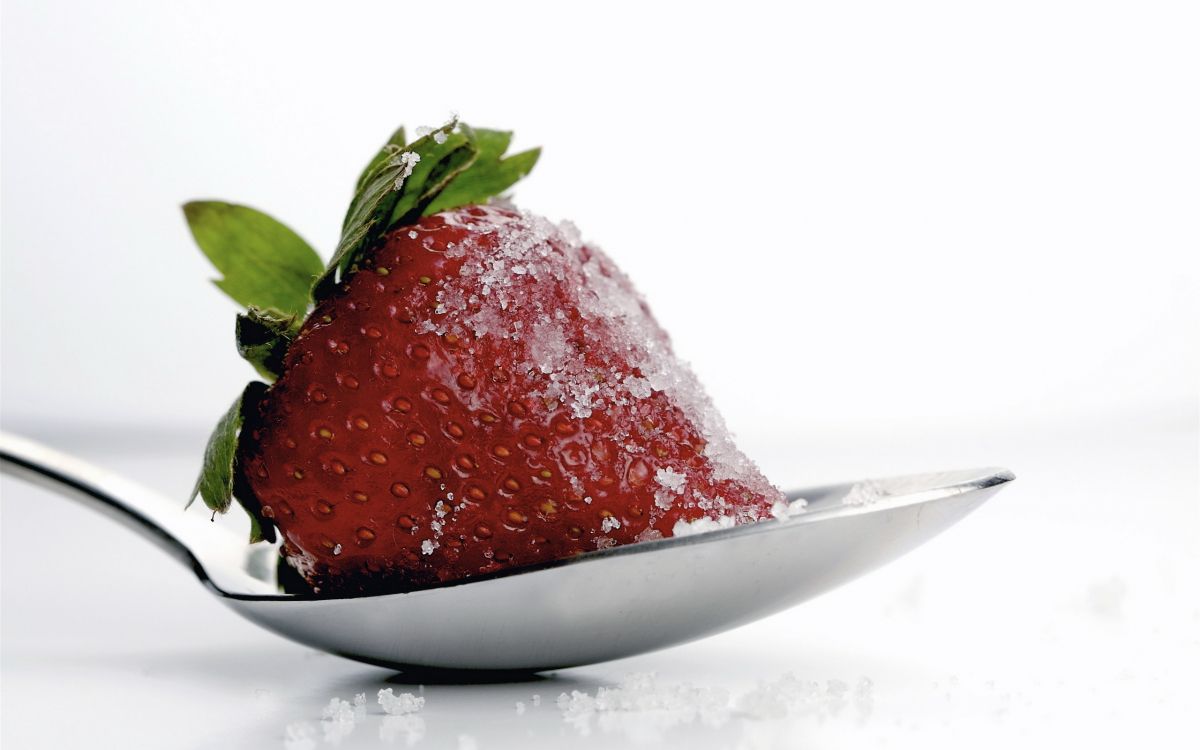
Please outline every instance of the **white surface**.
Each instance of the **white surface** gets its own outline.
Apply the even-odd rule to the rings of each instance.
[[[1020,479],[947,534],[879,572],[798,608],[727,634],[635,659],[563,671],[532,682],[494,685],[425,685],[424,736],[412,746],[429,748],[594,747],[653,746],[694,748],[893,747],[949,748],[1195,746],[1195,676],[1200,665],[1200,488],[1196,423],[1093,425],[1081,430],[985,435],[965,433],[895,442],[858,436],[807,441],[747,440],[768,471],[785,483],[861,477],[864,465],[886,475],[901,467],[935,469],[1004,461]],[[108,522],[58,498],[3,480],[2,740],[5,747],[283,747],[285,726],[295,721],[319,722],[321,710],[334,695],[345,699],[386,686],[415,691],[403,675],[307,651],[240,621],[162,554]],[[617,714],[591,724],[586,736],[553,705],[558,693],[615,684],[628,672],[656,671],[661,680],[746,693],[758,680],[774,681],[790,670],[803,680],[873,681],[870,705],[850,701],[841,712],[764,720],[735,715],[717,729],[652,713]],[[58,443],[179,497],[187,489],[202,436],[165,433],[116,444],[58,437]],[[370,714],[340,747],[406,747],[406,737],[382,740],[383,717],[372,701]]]

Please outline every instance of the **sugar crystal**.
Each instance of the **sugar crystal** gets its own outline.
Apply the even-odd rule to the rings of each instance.
[[[386,714],[393,715],[409,714],[420,711],[425,703],[425,698],[416,696],[410,693],[402,693],[395,695],[390,687],[379,691],[377,695],[377,701]]]
[[[802,514],[806,511],[807,501],[801,498],[789,501],[783,500],[776,501],[772,506],[771,513],[773,517],[782,522]]]
[[[729,694],[725,689],[697,687],[688,684],[660,683],[653,673],[630,674],[615,687],[599,687],[594,696],[577,690],[559,695],[556,704],[566,722],[573,725],[582,734],[589,733],[594,720],[604,732],[621,730],[642,740],[652,741],[671,727],[699,722],[709,727],[719,727],[729,716]]]
[[[735,519],[730,516],[721,516],[715,519],[705,516],[691,521],[681,520],[677,521],[672,530],[672,536],[679,537],[709,532],[723,529],[732,528],[735,524]]]
[[[321,725],[324,742],[336,744],[351,733],[355,727],[356,719],[355,710],[349,702],[335,697],[323,708]]]
[[[402,188],[405,181],[411,174],[416,165],[421,159],[420,155],[414,152],[405,151],[394,157],[391,163],[393,166],[397,166],[402,169],[395,179],[393,186],[395,191],[399,192]]]
[[[710,727],[719,727],[732,718],[747,720],[775,720],[806,715],[822,720],[837,715],[853,701],[860,722],[872,711],[872,682],[863,676],[852,691],[846,681],[831,679],[824,683],[801,679],[788,672],[777,679],[760,683],[752,689],[735,697],[725,689],[663,682],[653,673],[628,674],[617,686],[598,688],[594,695],[578,690],[559,694],[556,703],[564,721],[585,736],[595,727],[606,733],[621,731],[637,744],[656,744],[665,731],[677,726],[698,723]]]
[[[669,468],[662,468],[657,471],[655,477],[656,482],[663,487],[677,494],[681,493],[686,483],[686,475],[675,471]]]
[[[885,497],[887,493],[879,483],[872,481],[866,481],[854,484],[842,499],[843,505],[856,506],[864,506],[872,504]]]
[[[354,721],[354,711],[352,705],[347,701],[339,699],[335,697],[330,699],[329,703],[322,709],[322,718],[327,720],[336,721]]]
[[[822,716],[836,715],[845,707],[850,687],[846,682],[833,678],[823,685],[818,681],[802,680],[790,672],[771,682],[760,682],[754,689],[739,697],[736,703],[737,709],[749,718],[764,719],[775,719],[804,714]],[[855,699],[861,703],[870,701],[871,682],[864,677],[855,692]]]

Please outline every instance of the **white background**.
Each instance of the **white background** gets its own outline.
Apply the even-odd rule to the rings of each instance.
[[[1024,741],[1095,720],[1091,740],[1138,739],[1137,728],[1179,719],[1180,662],[1195,658],[1199,351],[1200,18],[1188,2],[1110,2],[703,4],[339,3],[8,2],[2,16],[2,426],[88,456],[182,498],[210,425],[252,373],[232,348],[233,305],[205,280],[214,274],[192,243],[177,206],[200,196],[245,202],[275,214],[328,254],[359,168],[397,124],[438,124],[453,110],[473,124],[515,129],[518,147],[544,146],[541,164],[515,192],[521,206],[574,222],[632,275],[751,453],[781,486],[992,463],[1010,465],[1021,481],[968,523],[888,570],[775,620],[636,663],[665,677],[732,686],[792,670],[816,680],[870,674],[880,685],[872,720],[757,726],[711,735],[716,746],[938,742]],[[236,622],[148,549],[78,510],[5,480],[3,511],[3,728],[5,744],[54,747],[75,734],[39,701],[78,679],[92,736],[109,745],[128,694],[153,704],[132,745],[209,746],[238,735],[278,744],[286,720],[311,718],[352,673],[365,686],[382,675],[330,659],[295,663],[299,650]],[[203,703],[253,701],[256,678],[276,703],[167,735]],[[455,747],[458,699],[476,715],[487,694],[446,695],[425,745]],[[55,560],[73,550],[111,571],[103,597]],[[999,679],[1031,704],[1016,724],[994,715],[986,685]],[[526,730],[502,735],[499,720],[469,729],[479,747],[503,746]],[[137,604],[141,586],[166,587],[175,615]],[[941,697],[951,673],[972,686],[958,702]],[[561,720],[549,712],[537,737],[560,742]],[[584,674],[609,685],[626,667],[612,664]],[[1037,688],[1031,664],[1051,665]],[[56,543],[39,540],[53,517]],[[785,631],[803,638],[760,644]],[[285,661],[279,681],[261,677]]]

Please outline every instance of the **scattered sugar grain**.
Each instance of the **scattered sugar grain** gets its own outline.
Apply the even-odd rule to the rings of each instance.
[[[635,542],[647,542],[662,539],[663,535],[660,531],[651,527],[652,528],[647,528],[638,533],[635,537]]]
[[[775,681],[759,683],[754,689],[738,698],[737,711],[751,718],[764,719],[775,719],[798,715],[830,716],[838,714],[847,704],[847,695],[851,687],[842,680],[834,679],[822,684],[816,681],[802,680],[789,672]],[[855,696],[870,696],[871,684],[868,679],[864,684],[861,680]]]
[[[356,722],[356,715],[355,710],[351,703],[335,697],[323,708],[321,726],[324,742],[336,744],[353,732]]]
[[[594,695],[577,690],[559,695],[556,702],[564,720],[583,734],[589,734],[594,723],[603,731],[619,730],[643,733],[650,729],[650,735],[677,725],[699,722],[717,728],[732,716],[753,720],[773,720],[809,714],[819,718],[835,716],[853,701],[857,707],[860,722],[870,715],[873,704],[873,684],[869,678],[862,677],[853,688],[845,681],[834,679],[823,682],[802,680],[789,672],[775,680],[760,683],[751,690],[735,697],[724,689],[660,682],[653,673],[630,674],[616,686],[598,688]]]
[[[707,516],[690,521],[682,520],[677,521],[672,529],[672,536],[680,537],[731,528],[735,525],[735,519],[730,516],[721,516],[715,519]]]
[[[577,690],[560,694],[556,702],[565,720],[583,733],[588,733],[594,719],[605,732],[621,728],[636,728],[639,733],[651,736],[675,726],[700,722],[707,726],[721,726],[729,716],[729,694],[725,689],[696,687],[685,683],[660,683],[653,672],[630,674],[615,687],[599,687],[594,696]],[[637,727],[625,726],[633,722]]]
[[[656,471],[655,478],[656,482],[663,487],[677,494],[682,493],[686,483],[686,475],[675,471],[669,468],[661,468]]]
[[[884,498],[887,494],[879,483],[872,481],[867,481],[854,484],[841,501],[843,505],[856,506],[864,506],[872,504]]]
[[[354,710],[352,705],[347,701],[335,697],[330,699],[329,703],[322,709],[322,720],[354,722]]]
[[[416,696],[410,693],[402,693],[395,695],[390,687],[379,691],[377,695],[377,702],[388,715],[401,715],[419,712],[425,704],[425,698]]]
[[[420,161],[421,157],[416,152],[404,151],[397,155],[391,162],[392,166],[397,166],[402,169],[395,179],[393,185],[394,190],[398,192],[402,190],[404,183],[411,174],[416,165]]]
[[[807,501],[802,498],[798,498],[790,501],[777,501],[772,505],[771,512],[772,516],[778,521],[785,522],[806,512],[807,506]]]

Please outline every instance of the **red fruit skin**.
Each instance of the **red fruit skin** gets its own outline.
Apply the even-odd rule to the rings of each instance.
[[[732,479],[715,479],[701,430],[661,391],[622,405],[602,405],[586,418],[575,417],[564,405],[534,394],[545,389],[547,376],[530,364],[522,343],[499,335],[461,336],[418,330],[438,309],[438,292],[476,253],[494,250],[498,239],[479,227],[520,227],[525,217],[510,209],[474,206],[440,213],[390,233],[336,294],[318,305],[287,352],[283,373],[245,424],[238,463],[267,518],[283,533],[285,557],[320,593],[347,594],[397,590],[564,558],[606,546],[671,535],[675,522],[711,515],[689,495],[678,497],[669,511],[654,504],[660,468],[687,475],[688,490],[726,499],[744,521],[765,518],[782,496],[757,476],[754,488]],[[641,375],[631,364],[613,358],[602,328],[586,327],[578,312],[578,295],[589,283],[582,273],[555,283],[552,293],[566,315],[560,327],[581,361],[613,374]],[[550,247],[580,267],[595,251],[551,236]],[[527,307],[512,310],[528,331],[535,322]],[[666,334],[650,319],[655,336],[668,347]],[[446,252],[467,243],[475,248],[468,254]]]

